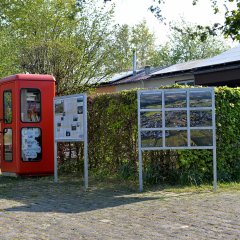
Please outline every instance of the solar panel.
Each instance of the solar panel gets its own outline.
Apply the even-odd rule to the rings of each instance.
[[[240,61],[240,45],[227,51],[214,57],[207,59],[206,60],[202,62],[197,66],[198,68],[203,67],[211,66],[221,64],[233,62],[238,61]]]
[[[160,75],[162,74],[176,72],[188,70],[195,68],[202,62],[206,60],[194,60],[189,62],[176,64],[169,67],[163,69],[159,71],[155,72],[151,74],[152,76],[156,75]]]
[[[157,75],[159,75],[169,73],[178,72],[182,71],[191,70],[203,67],[213,66],[216,65],[229,63],[233,62],[240,61],[240,45],[238,46],[220,54],[214,57],[206,59],[190,61],[185,63],[176,64],[169,67],[153,73],[151,74],[152,76]]]

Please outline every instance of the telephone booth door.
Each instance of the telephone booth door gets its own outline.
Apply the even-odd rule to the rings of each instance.
[[[15,111],[12,110],[16,108],[14,98],[16,94],[15,95],[14,83],[12,82],[8,82],[10,83],[5,83],[0,86],[0,142],[0,148],[1,168],[4,167],[4,169],[8,172],[14,172],[18,166],[14,163],[16,160],[14,154],[15,156],[16,146],[16,141],[14,141],[16,134],[16,128]]]

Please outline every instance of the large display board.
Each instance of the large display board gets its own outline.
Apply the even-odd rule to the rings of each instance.
[[[213,163],[214,167],[214,189],[216,189],[216,141],[215,118],[215,101],[214,88],[187,88],[183,89],[144,90],[138,91],[138,126],[139,148],[139,170],[140,190],[142,190],[142,151],[149,150],[194,149],[212,149],[214,154],[214,159]]]
[[[56,183],[58,181],[57,166],[57,142],[77,142],[81,141],[84,142],[84,178],[85,188],[89,187],[88,186],[88,147],[87,126],[87,95],[83,93],[84,94],[71,95],[63,96],[54,98],[54,103],[53,101],[54,109],[54,156],[55,154],[54,161],[54,179]]]

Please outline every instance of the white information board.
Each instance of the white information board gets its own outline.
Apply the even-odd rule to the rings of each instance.
[[[84,176],[85,188],[89,187],[88,186],[88,154],[87,121],[87,94],[82,94],[70,95],[58,97],[55,97],[53,102],[54,108],[54,144],[55,148],[54,153],[55,157],[54,162],[54,177],[56,183],[58,181],[57,166],[57,142],[77,142],[81,141],[84,142]]]
[[[143,90],[138,91],[138,120],[139,166],[139,175],[140,191],[143,191],[142,170],[142,151],[151,150],[163,150],[186,149],[213,149],[213,165],[214,189],[216,192],[216,183],[217,179],[216,170],[216,140],[215,117],[215,99],[214,88],[185,88],[182,89]]]
[[[83,117],[85,113],[84,112],[84,95],[70,95],[72,96],[58,97],[54,99],[55,118],[54,125],[55,123],[54,129],[56,130],[55,135],[55,140],[60,142],[61,141],[84,141],[84,119]]]

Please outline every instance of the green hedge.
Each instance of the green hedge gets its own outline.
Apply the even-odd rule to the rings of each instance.
[[[91,170],[100,176],[116,176],[126,179],[137,179],[138,175],[138,152],[137,129],[137,95],[136,90],[132,90],[113,94],[104,94],[88,98],[89,158],[89,166]],[[179,184],[188,183],[198,184],[212,181],[212,150],[178,150],[176,151],[154,151],[144,152],[143,159],[143,167],[144,179],[146,183],[153,184],[163,182]],[[218,179],[221,181],[240,181],[240,175],[240,88],[234,88],[222,87],[216,89],[216,114],[217,136],[217,151]],[[71,150],[70,153],[77,152],[67,157],[61,156],[63,170],[81,170],[83,162],[82,159],[82,145],[76,144],[72,145],[68,144],[64,147]]]

